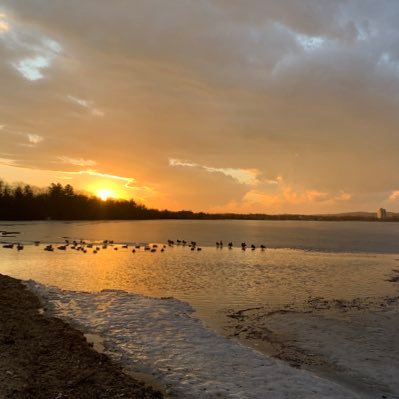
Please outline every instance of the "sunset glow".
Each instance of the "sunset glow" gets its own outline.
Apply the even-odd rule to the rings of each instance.
[[[110,198],[115,198],[115,194],[111,190],[107,189],[101,189],[97,191],[97,195],[102,201],[106,201]]]
[[[36,2],[18,0],[0,5],[0,70],[3,92],[13,94],[0,99],[0,178],[10,182],[24,182],[43,187],[53,182],[70,183],[75,189],[95,194],[104,187],[112,191],[100,197],[132,198],[150,207],[212,212],[217,211],[256,213],[332,213],[375,210],[381,207],[399,212],[399,184],[395,172],[399,167],[397,129],[398,124],[399,58],[394,49],[399,46],[399,28],[392,16],[399,12],[399,5],[391,1],[371,2],[334,0],[323,2],[305,0],[286,2],[267,0],[251,0],[249,4],[233,1],[186,2],[153,0],[116,3],[88,0],[83,7],[80,1],[60,2],[45,0],[39,6],[47,11],[40,13]]]

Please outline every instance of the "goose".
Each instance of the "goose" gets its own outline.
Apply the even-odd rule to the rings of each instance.
[[[48,245],[43,249],[46,251],[48,251],[53,252],[54,250],[53,246],[50,244]]]

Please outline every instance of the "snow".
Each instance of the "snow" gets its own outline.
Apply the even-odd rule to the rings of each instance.
[[[206,399],[221,398],[271,398],[275,399],[290,398],[300,399],[323,398],[361,398],[355,393],[332,381],[320,378],[307,371],[295,369],[284,363],[214,333],[193,316],[193,308],[188,304],[172,298],[153,298],[117,290],[106,290],[94,293],[61,290],[30,281],[26,284],[34,292],[40,296],[52,315],[62,318],[87,333],[100,335],[104,339],[105,353],[122,364],[129,371],[150,374],[164,386],[171,397],[178,398],[202,398]]]

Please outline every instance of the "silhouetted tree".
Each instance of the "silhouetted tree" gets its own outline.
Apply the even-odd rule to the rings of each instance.
[[[261,220],[330,220],[334,221],[341,220],[376,220],[376,217],[370,216],[361,217],[357,216],[323,215],[277,215],[255,214],[235,214],[231,213],[221,214],[208,214],[203,212],[197,213],[188,210],[176,211],[149,209],[147,207],[132,200],[119,200],[111,199],[103,201],[96,197],[76,193],[70,183],[64,186],[59,183],[53,183],[43,192],[36,191],[29,185],[18,185],[13,188],[0,178],[0,220],[41,220],[45,219],[66,220],[97,220],[106,219],[110,220],[157,219],[238,219]],[[386,221],[399,221],[399,216],[393,216]]]

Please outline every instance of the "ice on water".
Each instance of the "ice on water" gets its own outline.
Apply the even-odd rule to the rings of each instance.
[[[42,297],[53,314],[73,323],[85,332],[90,332],[101,335],[105,339],[106,352],[132,371],[150,373],[165,386],[171,397],[182,398],[254,398],[258,399],[267,398],[279,399],[284,398],[337,398],[342,399],[359,397],[354,393],[331,381],[322,379],[306,371],[295,369],[282,362],[238,344],[211,331],[192,315],[194,309],[188,304],[172,298],[153,298],[115,290],[106,290],[96,293],[68,291],[46,286],[31,281],[27,284],[35,292]]]

